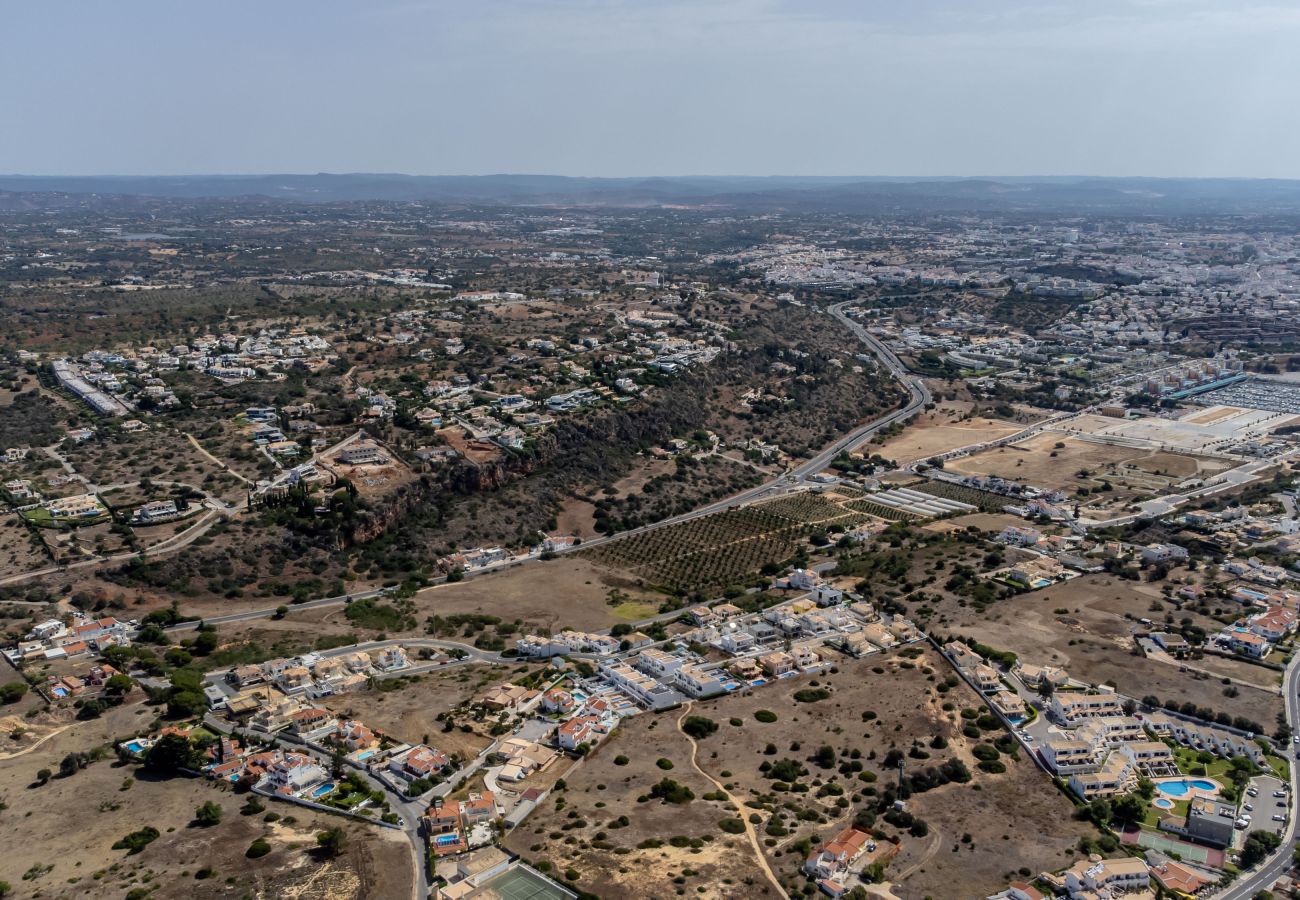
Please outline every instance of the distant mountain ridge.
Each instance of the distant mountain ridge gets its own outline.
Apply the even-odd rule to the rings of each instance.
[[[77,195],[187,199],[264,198],[281,201],[323,203],[367,201],[500,205],[641,206],[687,205],[869,213],[1056,212],[1144,214],[1211,213],[1300,213],[1300,180],[1263,179],[1048,176],[948,177],[814,176],[699,176],[606,178],[541,175],[420,176],[396,174],[319,174],[164,176],[0,176],[0,192],[23,195],[22,201],[9,196],[0,208],[40,208],[42,195],[66,195],[60,207]]]

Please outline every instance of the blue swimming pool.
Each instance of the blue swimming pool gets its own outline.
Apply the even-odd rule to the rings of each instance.
[[[315,799],[319,798],[329,793],[335,789],[335,783],[327,783],[319,786],[311,792],[311,797]]]
[[[1174,797],[1182,797],[1188,794],[1190,790],[1195,789],[1208,792],[1217,792],[1219,787],[1215,782],[1202,779],[1184,780],[1162,782],[1157,785],[1158,792]]]
[[[455,833],[438,834],[434,838],[434,843],[439,846],[444,846],[458,843],[460,839],[459,835]]]
[[[373,756],[376,752],[373,748],[358,755],[356,758],[357,761],[363,761]]]
[[[1167,798],[1155,798],[1152,802],[1153,806],[1162,809],[1172,809],[1174,805],[1174,801]]]
[[[123,745],[126,750],[133,754],[140,754],[145,748],[142,742],[138,740],[133,740]]]

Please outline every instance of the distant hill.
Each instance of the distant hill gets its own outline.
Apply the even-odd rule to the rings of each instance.
[[[1218,213],[1300,213],[1300,181],[1261,179],[1196,179],[1045,177],[936,178],[691,176],[687,177],[593,178],[536,175],[416,176],[396,174],[287,174],[244,176],[0,176],[1,209],[81,206],[86,197],[123,196],[182,199],[254,197],[293,202],[410,201],[496,205],[654,206],[683,205],[837,211],[868,214],[1002,212],[1151,214]]]

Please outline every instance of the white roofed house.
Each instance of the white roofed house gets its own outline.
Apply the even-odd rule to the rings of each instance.
[[[955,666],[962,670],[984,664],[984,659],[972,650],[964,643],[953,640],[944,645],[942,649],[950,658]]]
[[[1138,857],[1124,857],[1103,860],[1092,857],[1077,863],[1065,872],[1064,879],[1066,889],[1071,900],[1097,900],[1104,897],[1115,897],[1127,893],[1134,893],[1149,890],[1150,872],[1147,863]]]
[[[980,691],[987,693],[996,691],[1002,688],[1001,680],[998,671],[987,665],[982,663],[965,670],[968,675],[973,681]]]
[[[824,607],[836,605],[842,602],[844,597],[844,591],[826,584],[819,584],[812,589],[812,597],[817,604]]]
[[[734,654],[743,653],[754,649],[757,643],[753,634],[748,631],[739,629],[730,629],[723,632],[717,644],[725,651]]]
[[[699,665],[689,664],[680,668],[676,674],[676,683],[687,693],[694,697],[705,697],[725,691],[724,684],[728,679],[722,669],[707,669]]]
[[[1050,709],[1056,719],[1065,725],[1075,725],[1090,717],[1101,716],[1120,716],[1124,714],[1122,703],[1115,694],[1082,694],[1066,692],[1057,692],[1052,695]]]
[[[383,671],[391,671],[408,667],[410,663],[405,649],[400,646],[389,646],[381,649],[375,658],[375,667]]]
[[[1056,687],[1064,686],[1069,680],[1068,674],[1062,668],[1051,666],[1038,666],[1025,664],[1017,662],[1014,671],[1017,676],[1028,688],[1036,689],[1046,681]]]
[[[326,770],[306,755],[286,751],[275,758],[268,767],[262,783],[265,788],[279,794],[295,794],[326,779],[328,775]]]
[[[790,588],[798,590],[812,590],[822,583],[820,577],[816,572],[799,568],[793,571],[785,580]]]

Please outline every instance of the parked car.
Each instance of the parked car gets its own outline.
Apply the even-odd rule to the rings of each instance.
[[[1287,817],[1284,815],[1278,814],[1272,816],[1272,821],[1283,822],[1287,821]]]

